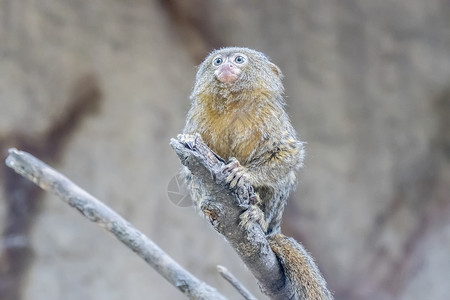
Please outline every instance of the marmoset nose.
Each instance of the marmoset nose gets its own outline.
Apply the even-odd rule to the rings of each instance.
[[[215,72],[215,75],[218,80],[225,83],[225,82],[230,83],[236,81],[239,77],[241,70],[237,67],[231,63],[227,63],[218,68]]]

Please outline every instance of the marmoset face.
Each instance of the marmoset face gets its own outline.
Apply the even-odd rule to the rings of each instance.
[[[267,56],[260,52],[246,48],[236,47],[229,47],[213,51],[202,63],[199,67],[196,77],[196,82],[192,93],[191,98],[199,97],[202,93],[205,96],[212,96],[229,101],[251,100],[258,96],[272,94],[282,94],[284,89],[281,82],[282,74],[279,68],[269,60]],[[257,91],[260,94],[250,95]]]
[[[217,79],[221,82],[226,83],[231,83],[236,81],[239,77],[242,72],[242,68],[248,63],[248,58],[245,54],[241,53],[231,53],[229,54],[220,54],[214,57],[212,61],[212,66],[214,70],[214,74]]]

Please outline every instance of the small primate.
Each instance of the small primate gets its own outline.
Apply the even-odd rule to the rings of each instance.
[[[257,199],[252,208],[241,215],[241,226],[252,221],[259,222],[274,252],[280,261],[288,278],[294,287],[296,299],[333,299],[326,286],[326,283],[314,262],[300,243],[282,234],[280,228],[282,214],[289,194],[296,185],[296,173],[302,166],[304,154],[303,144],[297,137],[296,133],[284,108],[285,102],[283,97],[284,89],[281,80],[283,76],[279,68],[262,53],[246,48],[231,47],[213,51],[199,67],[191,97],[192,105],[188,113],[183,135],[187,137],[198,133],[209,147],[222,158],[228,161],[223,171],[227,174],[227,182],[232,189],[239,187],[245,177],[253,186]],[[199,207],[206,192],[200,180],[191,174],[185,167],[183,173],[195,204]]]

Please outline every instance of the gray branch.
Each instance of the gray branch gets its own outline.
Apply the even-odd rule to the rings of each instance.
[[[217,269],[217,270],[221,276],[231,284],[246,300],[257,300],[238,279],[226,268],[218,264]]]
[[[9,149],[9,155],[6,160],[6,165],[14,170],[19,174],[30,180],[45,190],[55,193],[65,202],[76,209],[91,221],[96,223],[110,232],[119,240],[141,257],[159,273],[171,283],[175,286],[190,299],[217,299],[221,300],[227,299],[214,288],[201,281],[184,269],[148,238],[110,208],[76,185],[67,178],[30,154],[14,149]]]
[[[273,299],[291,299],[293,292],[293,287],[284,275],[283,270],[275,255],[272,251],[261,227],[256,223],[239,226],[240,216],[245,210],[250,208],[250,199],[254,189],[247,181],[242,188],[235,192],[231,192],[225,181],[225,176],[221,171],[224,164],[223,160],[202,142],[201,137],[197,136],[194,143],[185,144],[179,139],[171,139],[171,145],[184,165],[189,168],[193,175],[201,179],[205,188],[210,196],[203,200],[201,208],[217,232],[224,236],[229,243],[233,247],[247,267],[253,274],[257,280],[263,292]]]

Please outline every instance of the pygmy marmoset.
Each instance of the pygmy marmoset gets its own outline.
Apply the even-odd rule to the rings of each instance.
[[[285,102],[283,96],[282,74],[279,68],[262,53],[246,48],[229,47],[214,51],[207,57],[199,67],[194,88],[191,97],[192,105],[188,113],[185,127],[183,133],[191,135],[199,133],[206,145],[228,162],[224,169],[230,188],[236,188],[245,177],[252,185],[258,198],[254,207],[260,214],[241,215],[241,223],[249,222],[256,217],[267,237],[273,251],[281,262],[287,277],[294,287],[297,299],[332,299],[331,294],[326,287],[326,283],[314,262],[300,243],[281,234],[280,226],[282,214],[289,194],[296,185],[296,173],[302,166],[304,152],[303,143],[299,140],[284,108]],[[200,207],[202,199],[202,190],[201,181],[197,179],[185,168],[183,172],[195,204]]]

